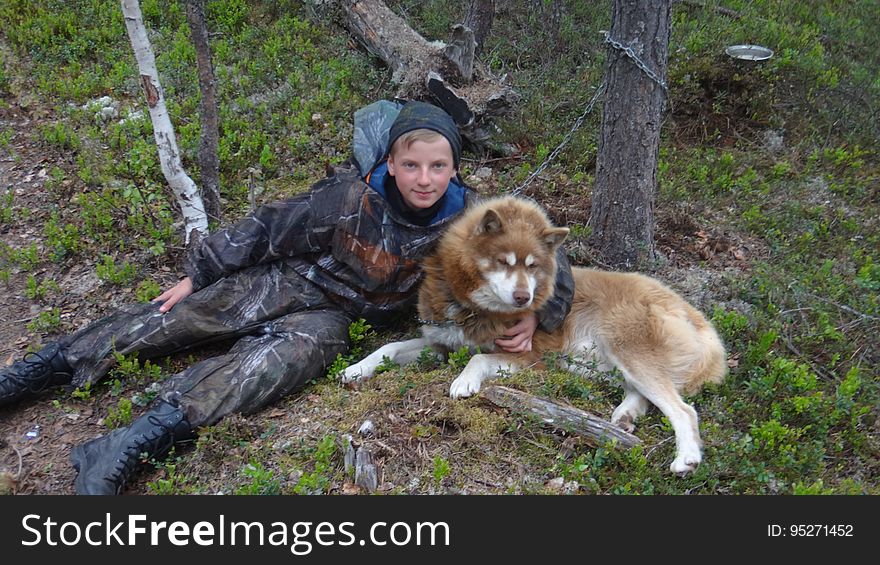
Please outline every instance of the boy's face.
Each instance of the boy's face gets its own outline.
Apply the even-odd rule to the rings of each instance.
[[[395,178],[398,189],[405,202],[413,209],[426,209],[436,203],[446,192],[450,181],[456,174],[452,152],[449,142],[442,136],[432,141],[414,140],[409,147],[395,145],[388,159],[388,172]]]

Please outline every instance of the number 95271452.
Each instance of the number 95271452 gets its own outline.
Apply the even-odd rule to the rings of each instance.
[[[814,524],[794,525],[788,526],[788,535],[791,537],[853,537],[853,526],[849,524]]]

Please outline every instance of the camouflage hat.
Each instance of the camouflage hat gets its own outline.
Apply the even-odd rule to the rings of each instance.
[[[444,136],[450,144],[453,156],[455,169],[459,168],[461,154],[462,142],[458,129],[452,117],[442,109],[429,103],[410,101],[400,111],[389,131],[388,150],[392,147],[395,141],[402,135],[408,132],[419,129],[426,129],[434,131]]]

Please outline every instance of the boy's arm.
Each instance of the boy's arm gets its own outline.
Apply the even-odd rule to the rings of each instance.
[[[549,333],[558,328],[570,311],[574,294],[574,281],[570,265],[564,247],[559,245],[556,257],[558,267],[554,295],[538,313],[539,328]]]
[[[321,251],[329,245],[336,222],[323,221],[332,217],[339,218],[338,205],[322,195],[316,197],[314,191],[298,197],[262,206],[249,216],[233,225],[208,236],[188,256],[185,268],[187,274],[192,280],[194,290],[198,290],[232,273],[248,267],[299,254]]]

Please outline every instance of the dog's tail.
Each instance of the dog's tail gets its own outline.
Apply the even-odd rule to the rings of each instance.
[[[697,340],[698,358],[695,363],[689,379],[684,383],[683,390],[687,395],[696,394],[705,383],[711,383],[720,384],[726,377],[728,370],[725,347],[720,337],[710,322],[698,311],[688,305],[688,316],[690,322],[696,330]]]

